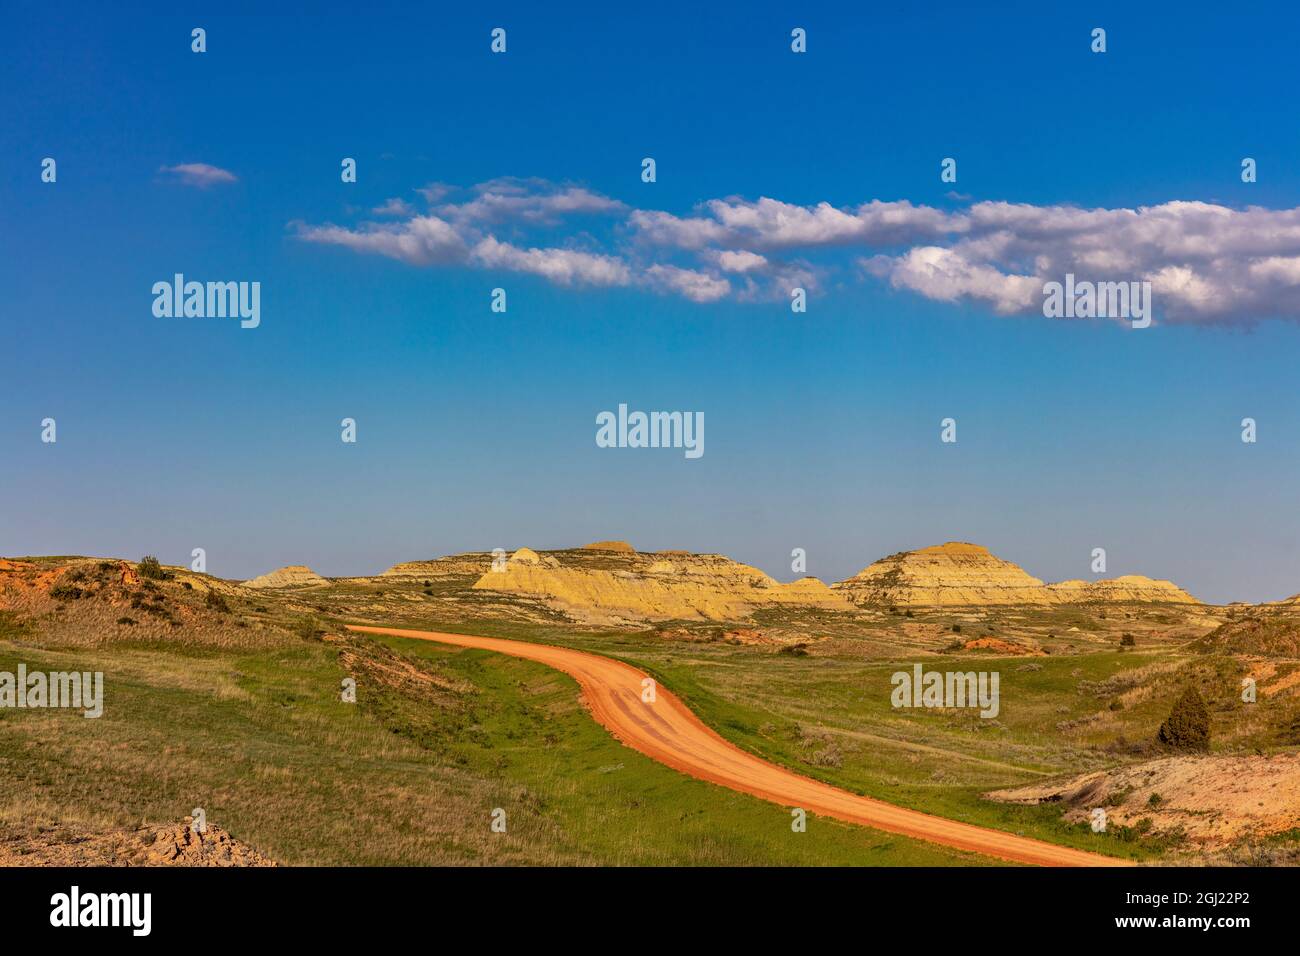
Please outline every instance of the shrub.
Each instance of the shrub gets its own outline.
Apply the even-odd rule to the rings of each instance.
[[[228,613],[230,609],[225,597],[215,590],[210,589],[206,592],[205,599],[205,606],[222,613]]]
[[[50,596],[59,601],[79,599],[83,594],[83,590],[73,585],[60,583],[51,588],[49,592]]]
[[[170,573],[165,571],[156,557],[151,555],[147,555],[142,558],[137,567],[140,576],[147,579],[156,580],[166,580],[171,577]]]
[[[1161,743],[1177,749],[1208,749],[1210,737],[1210,717],[1204,700],[1195,687],[1188,687],[1176,702],[1169,716],[1160,728],[1158,736]]]
[[[130,626],[135,625],[135,620],[128,616],[122,616],[117,619],[116,623],[119,625]]]
[[[951,625],[951,632],[960,634],[962,631],[962,627],[960,623],[955,623]]]
[[[1133,647],[1136,643],[1134,636],[1130,633],[1125,632],[1122,636],[1120,642],[1120,646],[1125,647]]]
[[[299,618],[294,627],[294,633],[299,637],[305,640],[317,640],[321,632],[318,623],[315,618],[309,617]]]

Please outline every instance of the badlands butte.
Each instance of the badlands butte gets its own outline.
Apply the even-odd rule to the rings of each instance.
[[[202,806],[224,843],[160,854],[178,865],[325,864],[988,864],[992,857],[812,814],[807,833],[793,834],[782,806],[685,775],[622,743],[594,721],[572,678],[539,662],[410,636],[417,631],[546,644],[612,658],[649,675],[731,746],[806,778],[908,810],[1063,847],[1140,863],[1295,864],[1300,854],[1300,596],[1262,605],[1208,606],[1172,582],[1138,575],[1047,583],[976,543],[952,542],[881,557],[844,581],[780,580],[720,554],[637,550],[625,541],[602,541],[575,548],[467,553],[400,563],[377,575],[336,578],[293,565],[241,582],[141,559],[32,556],[0,560],[0,669],[104,671],[104,718],[0,708],[0,862],[157,860],[154,844]],[[925,672],[998,674],[1001,701],[993,718],[964,706],[897,707],[892,696],[895,675]],[[504,808],[509,832],[492,833],[488,813]],[[340,701],[341,682],[355,682],[355,704]],[[1104,832],[1089,826],[1097,808],[1108,815]],[[406,633],[356,632],[351,624]]]

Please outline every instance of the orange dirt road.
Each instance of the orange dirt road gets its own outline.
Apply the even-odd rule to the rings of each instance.
[[[503,639],[427,631],[349,625],[349,630],[434,641],[462,647],[483,649],[543,663],[576,678],[593,716],[622,743],[684,774],[785,806],[802,808],[808,812],[1017,863],[1052,866],[1116,866],[1133,865],[1126,861],[948,819],[858,795],[800,775],[740,749],[709,728],[671,692],[656,686],[654,703],[642,701],[644,673],[627,664],[606,657],[562,647]]]

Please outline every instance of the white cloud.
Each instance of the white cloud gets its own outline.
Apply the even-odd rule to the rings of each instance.
[[[862,262],[867,271],[887,277],[894,287],[910,289],[932,299],[951,302],[961,299],[972,299],[986,303],[1001,314],[1023,311],[1042,301],[1043,281],[1031,276],[1007,275],[990,266],[972,262],[956,250],[934,246],[913,248],[900,258],[878,257]]]
[[[1062,280],[1067,273],[1092,281],[1151,281],[1157,316],[1172,322],[1245,321],[1271,317],[1300,318],[1300,209],[1270,210],[1254,207],[1241,210],[1201,202],[1175,201],[1148,207],[1086,210],[1075,207],[983,202],[969,207],[965,234],[943,247],[950,255],[944,257],[920,247],[892,257],[875,257],[870,271],[888,276],[892,283],[935,299],[950,301],[955,293],[987,302],[1000,312],[1035,310],[1041,303],[1041,283]],[[1030,277],[1040,285],[1037,296],[1028,294]]]
[[[539,275],[561,285],[623,286],[631,282],[631,272],[626,263],[616,257],[560,248],[533,248],[523,249],[488,236],[473,248],[473,257],[477,263],[488,268],[497,268]]]
[[[639,211],[631,216],[628,223],[648,242],[694,250],[709,245],[771,250],[850,244],[892,244],[962,230],[965,220],[933,208],[913,205],[908,201],[892,202],[873,201],[851,209],[841,209],[824,202],[806,208],[765,197],[753,202],[738,199],[709,201],[701,207],[708,215],[683,219],[664,212]]]
[[[432,182],[415,190],[424,198],[427,203],[432,204],[437,202],[444,198],[453,191],[453,187],[444,183]]]
[[[449,220],[473,224],[495,224],[518,221],[535,225],[553,225],[568,215],[606,215],[626,211],[626,206],[621,202],[580,187],[570,186],[558,187],[548,182],[537,180],[520,181],[507,179],[488,182],[474,188],[478,195],[470,201],[445,205],[438,208],[438,213]]]
[[[414,209],[409,203],[402,199],[394,197],[387,200],[372,210],[372,214],[379,216],[410,216],[414,214]]]
[[[468,251],[464,241],[451,225],[434,216],[416,216],[401,224],[369,225],[357,230],[333,225],[315,226],[299,225],[296,236],[307,242],[338,245],[360,252],[375,253],[418,266],[451,264],[465,261]]]
[[[721,250],[717,252],[715,260],[719,268],[726,272],[739,273],[746,273],[761,270],[769,264],[767,258],[758,254],[742,250]]]
[[[649,285],[658,290],[676,292],[695,302],[701,303],[714,302],[726,297],[731,291],[730,283],[724,278],[710,275],[703,272],[669,265],[655,264],[645,270]]]
[[[205,188],[213,185],[237,182],[237,177],[232,172],[215,166],[203,163],[186,163],[172,166],[166,166],[160,167],[159,172],[168,174],[182,184]]]
[[[399,217],[401,222],[364,222],[353,228],[331,225],[298,227],[299,238],[389,256],[416,265],[456,265],[526,272],[565,286],[638,286],[702,302],[771,300],[788,296],[790,288],[821,289],[827,277],[864,275],[939,302],[973,302],[1001,314],[1038,311],[1044,283],[1072,273],[1082,282],[1150,281],[1157,320],[1172,322],[1250,321],[1270,317],[1300,319],[1300,209],[1233,208],[1198,201],[1174,201],[1152,206],[1113,209],[987,201],[946,209],[897,201],[873,201],[843,208],[824,202],[803,206],[764,197],[751,201],[733,197],[702,202],[690,216],[635,208],[584,187],[509,177],[462,190],[435,183],[418,190],[438,206],[430,214],[416,215],[399,199],[383,204],[373,215]],[[845,269],[855,259],[861,270]]]

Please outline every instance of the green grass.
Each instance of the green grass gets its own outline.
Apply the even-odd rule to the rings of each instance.
[[[69,711],[0,710],[0,831],[9,837],[53,824],[84,830],[179,822],[195,807],[204,807],[210,820],[279,862],[294,864],[677,864],[696,865],[939,864],[988,862],[916,841],[811,817],[807,833],[791,833],[788,810],[687,778],[619,745],[580,706],[574,681],[540,664],[395,638],[384,643],[398,649],[423,679],[438,681],[436,692],[359,680],[357,705],[340,701],[339,647],[311,640],[242,655],[153,645],[60,651],[0,645],[0,669],[104,670],[105,711],[96,721]],[[507,833],[490,832],[491,811],[506,810]],[[395,660],[376,651],[379,667]]]
[[[1157,859],[1176,844],[1171,839],[1120,830],[1095,835],[1088,826],[1066,823],[1058,806],[1025,807],[986,800],[987,791],[1113,766],[1134,758],[1125,752],[1121,741],[1150,740],[1167,714],[1181,679],[1216,680],[1220,689],[1230,688],[1236,665],[1229,659],[1205,660],[1168,651],[1117,650],[1070,656],[999,658],[981,654],[931,656],[921,659],[927,669],[996,670],[1001,674],[1001,712],[995,721],[961,711],[896,710],[890,705],[891,674],[911,668],[912,659],[885,660],[835,656],[796,657],[753,647],[665,640],[652,634],[584,633],[558,627],[481,622],[474,625],[410,620],[387,622],[394,626],[424,627],[548,642],[604,653],[644,669],[689,704],[710,726],[745,749],[805,774],[852,791],[954,819],[1126,858]],[[1128,709],[1111,710],[1112,689],[1128,675],[1148,673],[1157,675],[1143,680],[1157,688]]]

